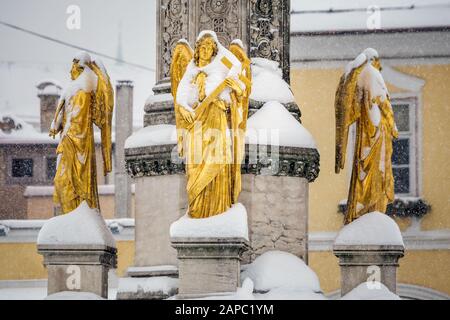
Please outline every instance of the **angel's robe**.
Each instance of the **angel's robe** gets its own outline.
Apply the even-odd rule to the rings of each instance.
[[[394,201],[394,180],[391,160],[393,149],[393,139],[398,137],[398,132],[395,123],[393,111],[384,82],[378,70],[371,65],[367,65],[361,72],[361,79],[367,79],[366,84],[362,80],[358,85],[358,92],[355,103],[349,110],[347,127],[356,120],[356,138],[351,180],[345,220],[346,224],[350,223],[364,214],[377,211],[385,213],[387,205]]]
[[[81,90],[64,102],[61,140],[57,148],[57,168],[54,180],[55,189],[54,196],[54,202],[60,204],[63,213],[68,213],[74,210],[85,200],[91,208],[99,208],[99,201],[97,187],[95,150],[93,122],[94,115],[93,108],[94,93]]]
[[[227,59],[223,60],[223,51],[219,53],[210,64],[202,68],[197,67],[192,61],[189,65],[185,74],[179,85],[176,100],[177,108],[194,109],[196,117],[193,124],[182,123],[180,130],[185,130],[183,146],[179,146],[186,160],[187,182],[187,189],[189,204],[189,215],[194,218],[206,218],[220,214],[228,210],[237,200],[241,187],[241,161],[244,136],[240,133],[231,129],[237,129],[242,121],[243,110],[242,97],[235,94],[223,83],[227,77],[231,77],[240,83],[241,88],[245,86],[237,80],[241,70],[241,63],[227,50]],[[208,99],[212,100],[205,104]]]

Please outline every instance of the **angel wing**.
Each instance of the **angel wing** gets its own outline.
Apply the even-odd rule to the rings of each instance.
[[[101,61],[97,60],[92,62],[89,66],[98,77],[97,88],[95,94],[94,123],[101,129],[101,138],[104,174],[105,176],[112,171],[112,123],[114,104],[114,91],[108,74]]]
[[[336,92],[335,103],[336,127],[336,139],[335,172],[338,173],[345,167],[345,158],[348,141],[348,133],[350,125],[354,123],[360,116],[360,108],[358,100],[358,90],[357,86],[358,78],[366,63],[354,69],[349,73],[342,76]]]
[[[184,121],[180,113],[183,111],[176,101],[178,86],[184,75],[188,65],[194,56],[194,52],[186,40],[180,40],[175,47],[172,54],[172,62],[170,67],[171,83],[171,92],[174,99],[175,118],[176,122],[178,141],[178,150],[180,157],[184,157],[183,138],[183,133],[181,129],[186,128],[188,124]]]
[[[246,129],[248,115],[250,95],[251,95],[252,85],[251,61],[248,57],[245,51],[241,45],[236,42],[232,42],[229,48],[230,52],[234,54],[242,64],[242,71],[239,77],[240,80],[245,84],[246,88],[244,92],[243,103],[242,101],[243,112],[242,116],[243,120],[240,125],[239,128],[245,131]]]

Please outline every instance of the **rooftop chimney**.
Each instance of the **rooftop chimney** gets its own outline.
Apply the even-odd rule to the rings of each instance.
[[[40,82],[37,86],[38,92],[38,96],[40,99],[40,132],[48,132],[50,128],[59,100],[61,91],[61,87],[57,81],[51,80],[45,80]]]

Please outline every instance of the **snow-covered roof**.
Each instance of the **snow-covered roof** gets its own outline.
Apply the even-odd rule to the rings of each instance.
[[[40,103],[36,86],[47,78],[59,84],[65,89],[70,81],[70,75],[71,61],[63,64],[34,63],[30,62],[16,62],[2,61],[0,64],[0,113],[13,113],[26,120],[33,125],[38,126],[40,122]],[[135,127],[142,127],[145,101],[152,92],[152,88],[155,82],[155,73],[150,71],[122,64],[110,63],[106,66],[114,87],[118,80],[132,80],[134,85],[133,110],[133,123]]]
[[[47,133],[40,132],[33,127],[33,126],[22,119],[12,114],[5,114],[0,111],[0,121],[2,121],[9,118],[13,121],[16,128],[12,129],[9,133],[0,130],[0,144],[55,144],[59,143],[59,138],[55,139],[51,138]]]
[[[14,114],[4,113],[0,110],[0,121],[9,118],[13,120],[16,127],[17,128],[10,131],[12,132],[5,132],[0,129],[0,144],[22,145],[29,144],[58,144],[60,139],[58,134],[54,139],[46,132],[40,132],[32,125],[27,121],[23,120],[22,118],[15,115]],[[101,142],[101,134],[97,129],[94,133],[94,140],[97,144]],[[112,137],[112,142],[115,143],[115,135],[113,132]]]
[[[291,33],[324,32],[359,31],[368,30],[368,22],[371,27],[375,21],[370,19],[377,18],[369,8],[378,8],[380,15],[379,23],[380,30],[405,29],[420,29],[438,27],[450,27],[450,1],[446,0],[398,0],[394,1],[390,0],[361,0],[357,1],[347,0],[323,0],[319,1],[291,1],[291,7],[292,11],[291,20]]]

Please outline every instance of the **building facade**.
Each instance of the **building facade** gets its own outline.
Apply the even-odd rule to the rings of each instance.
[[[448,160],[450,146],[446,141],[450,133],[447,121],[450,110],[449,100],[450,72],[450,33],[447,27],[435,28],[394,29],[381,31],[351,30],[335,32],[311,32],[293,31],[291,38],[291,81],[293,90],[302,112],[303,123],[315,137],[321,157],[321,176],[311,188],[310,197],[310,265],[318,274],[323,288],[327,293],[338,289],[340,282],[338,262],[332,251],[333,240],[343,224],[343,211],[347,196],[351,172],[351,161],[347,161],[346,170],[338,176],[334,172],[335,150],[335,119],[334,102],[336,89],[345,66],[367,47],[372,47],[379,52],[383,68],[382,73],[388,87],[400,136],[394,143],[393,165],[396,200],[387,210],[401,227],[406,246],[406,256],[400,261],[399,278],[400,286],[417,286],[419,291],[425,288],[450,294],[450,272],[447,266],[450,262],[450,205],[448,191],[450,187]]]

